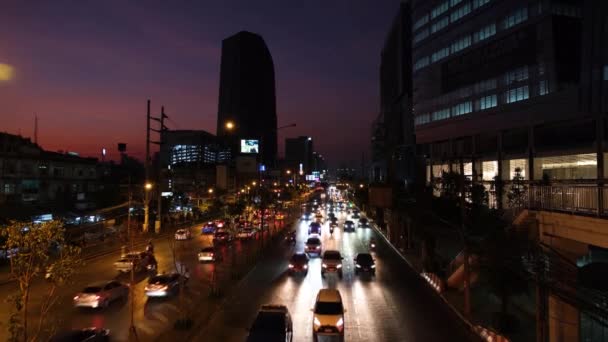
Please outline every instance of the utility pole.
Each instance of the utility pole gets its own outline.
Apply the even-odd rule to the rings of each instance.
[[[151,120],[150,111],[150,100],[147,100],[147,104],[146,135],[146,146],[145,165],[144,163],[145,171],[145,185],[149,184],[149,171],[150,149],[150,118]],[[144,215],[143,232],[148,232],[149,228],[149,191],[144,191]]]
[[[465,204],[465,182],[466,178],[464,174],[464,164],[463,160],[460,160],[460,176],[461,180],[460,185],[460,198],[461,220],[461,235],[463,242],[463,268],[464,278],[463,282],[464,304],[464,313],[466,318],[469,319],[471,314],[470,291],[470,269],[469,260],[468,237],[465,220],[466,215]]]
[[[38,118],[36,113],[33,114],[35,114],[34,131],[34,143],[37,144],[38,142]]]
[[[134,266],[132,266],[131,271],[131,279],[129,288],[130,314],[129,336],[129,340],[133,340],[138,341],[137,331],[134,322],[134,299],[135,293],[134,289],[135,285]],[[131,228],[131,205],[132,197],[131,182],[131,178],[129,174],[128,193],[127,232],[129,240],[130,245],[129,250],[132,251],[134,250],[134,243]]]
[[[157,197],[157,215],[155,225],[155,233],[160,233],[162,220],[161,218],[162,212],[162,191],[161,187],[162,181],[162,174],[163,170],[162,166],[162,162],[159,157],[157,169],[158,175],[158,182],[156,191]],[[164,124],[164,119],[169,117],[164,113],[164,106],[161,106],[161,113],[160,118],[151,117],[151,119],[159,122],[160,126],[159,130],[151,129],[153,131],[159,133],[159,141],[152,141],[151,143],[157,144],[162,150],[163,139],[163,135],[167,128]]]

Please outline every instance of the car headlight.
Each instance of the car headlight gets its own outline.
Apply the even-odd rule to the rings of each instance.
[[[324,262],[322,265],[323,268],[327,268],[327,266]]]
[[[374,264],[370,266],[372,267],[370,268],[375,268],[377,266]]]
[[[321,323],[317,317],[314,317],[314,318],[313,322],[315,326],[321,326]]]
[[[341,318],[336,322],[336,326],[338,327],[342,327],[344,324],[343,318]]]
[[[337,267],[338,268],[342,268],[342,264],[338,264]]]
[[[360,268],[362,267],[358,264],[354,265],[357,267],[355,268]]]
[[[304,265],[303,268],[306,269],[308,268],[308,265]]]
[[[293,264],[289,264],[288,266],[289,268],[293,268],[295,266]]]

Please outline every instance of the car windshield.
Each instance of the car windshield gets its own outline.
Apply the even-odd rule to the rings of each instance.
[[[353,223],[353,222],[349,220],[350,221],[345,221],[345,224],[350,225],[354,224]]]
[[[205,248],[204,248],[200,251],[203,252],[212,252],[214,251],[213,247],[207,247]]]
[[[306,255],[302,254],[296,254],[292,256],[291,261],[294,262],[303,263],[301,262],[306,262],[307,258],[306,259]]]
[[[260,312],[252,326],[251,330],[256,331],[285,331],[285,323],[284,314],[279,312]]]
[[[317,302],[317,304],[315,308],[315,312],[316,314],[325,315],[333,315],[342,314],[343,312],[342,304],[339,302]]]
[[[310,238],[307,240],[307,244],[313,244],[311,245],[320,244],[320,240],[317,238]]]
[[[149,279],[149,284],[165,284],[169,283],[170,279],[170,277],[165,275],[166,276],[156,276]]]
[[[328,259],[337,260],[341,259],[341,256],[339,252],[331,252],[327,251],[329,252],[325,252],[324,257],[324,259]]]
[[[357,257],[357,262],[360,263],[368,263],[366,264],[372,263],[373,260],[370,254],[359,254]]]
[[[101,286],[88,286],[90,287],[86,287],[83,291],[83,293],[97,293],[101,291],[102,290]]]

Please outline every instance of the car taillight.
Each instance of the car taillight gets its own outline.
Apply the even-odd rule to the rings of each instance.
[[[79,296],[77,295],[72,299],[77,300],[79,299]]]

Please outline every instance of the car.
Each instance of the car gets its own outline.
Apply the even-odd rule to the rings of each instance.
[[[149,278],[148,283],[145,287],[145,293],[147,297],[167,297],[176,293],[179,289],[180,285],[186,285],[188,278],[178,273],[171,273],[167,274],[157,275],[153,277]]]
[[[360,253],[354,258],[355,268],[355,274],[357,275],[363,272],[366,272],[374,276],[376,268],[375,261],[370,253]]]
[[[351,215],[351,218],[355,219],[359,219],[360,217],[359,213],[355,212]]]
[[[251,228],[242,228],[237,234],[237,238],[242,240],[249,239],[253,238],[255,235],[255,230]]]
[[[247,338],[247,342],[292,342],[293,338],[293,323],[289,311],[285,305],[262,305],[252,325],[249,330],[249,334]]]
[[[305,276],[308,272],[308,266],[309,260],[308,256],[304,253],[295,253],[290,259],[288,267],[289,269],[289,274],[300,273],[300,272],[305,274]]]
[[[215,232],[216,228],[215,222],[209,221],[203,227],[201,231],[202,234],[212,234]]]
[[[198,258],[199,262],[212,262],[216,261],[219,257],[216,257],[215,249],[212,247],[203,247],[198,253]]]
[[[343,276],[342,263],[343,258],[338,250],[326,250],[322,256],[322,263],[321,274],[323,278],[327,272],[332,273],[337,273],[340,278],[344,277]]]
[[[280,213],[276,213],[275,215],[275,219],[278,220],[282,220],[286,217],[285,216],[284,214],[279,212]]]
[[[338,222],[338,218],[336,217],[332,217],[331,216],[330,221],[332,224],[337,224]]]
[[[312,222],[309,226],[308,232],[309,236],[311,234],[316,234],[321,235],[322,227],[320,223],[316,222]]]
[[[223,228],[225,224],[224,220],[223,220],[218,219],[214,221],[216,227],[219,228]]]
[[[321,241],[318,236],[310,236],[307,240],[305,246],[305,253],[308,255],[315,254],[320,257],[322,250]]]
[[[302,219],[306,221],[311,219],[312,217],[312,213],[310,212],[306,212],[302,215]]]
[[[355,226],[354,222],[350,220],[346,220],[344,223],[344,232],[351,231],[355,231]]]
[[[369,227],[369,221],[365,218],[361,218],[358,223],[358,227],[362,228],[366,228]]]
[[[319,335],[339,336],[340,340],[344,341],[344,314],[346,310],[344,309],[341,295],[338,289],[320,289],[317,295],[313,310],[313,336],[315,341]]]
[[[175,233],[175,240],[187,240],[191,238],[191,232],[187,229],[178,229]]]
[[[134,272],[140,272],[146,270],[156,270],[157,264],[153,254],[146,252],[136,252],[132,253],[129,253],[114,263],[114,266],[117,271],[121,273],[125,272],[129,272],[133,269]]]
[[[114,280],[92,284],[86,287],[73,298],[74,306],[78,307],[101,308],[107,308],[111,302],[128,297],[129,291],[129,287],[115,280]]]
[[[229,242],[232,240],[232,236],[227,232],[223,230],[218,230],[214,235],[213,242],[214,244],[218,243],[222,243]]]
[[[339,225],[336,223],[331,222],[329,228],[330,226],[330,230],[334,230],[339,228]]]
[[[110,331],[107,329],[96,328],[92,327],[93,328],[88,328],[71,330],[60,332],[51,337],[49,341],[52,342],[104,342],[109,341],[110,337]]]

